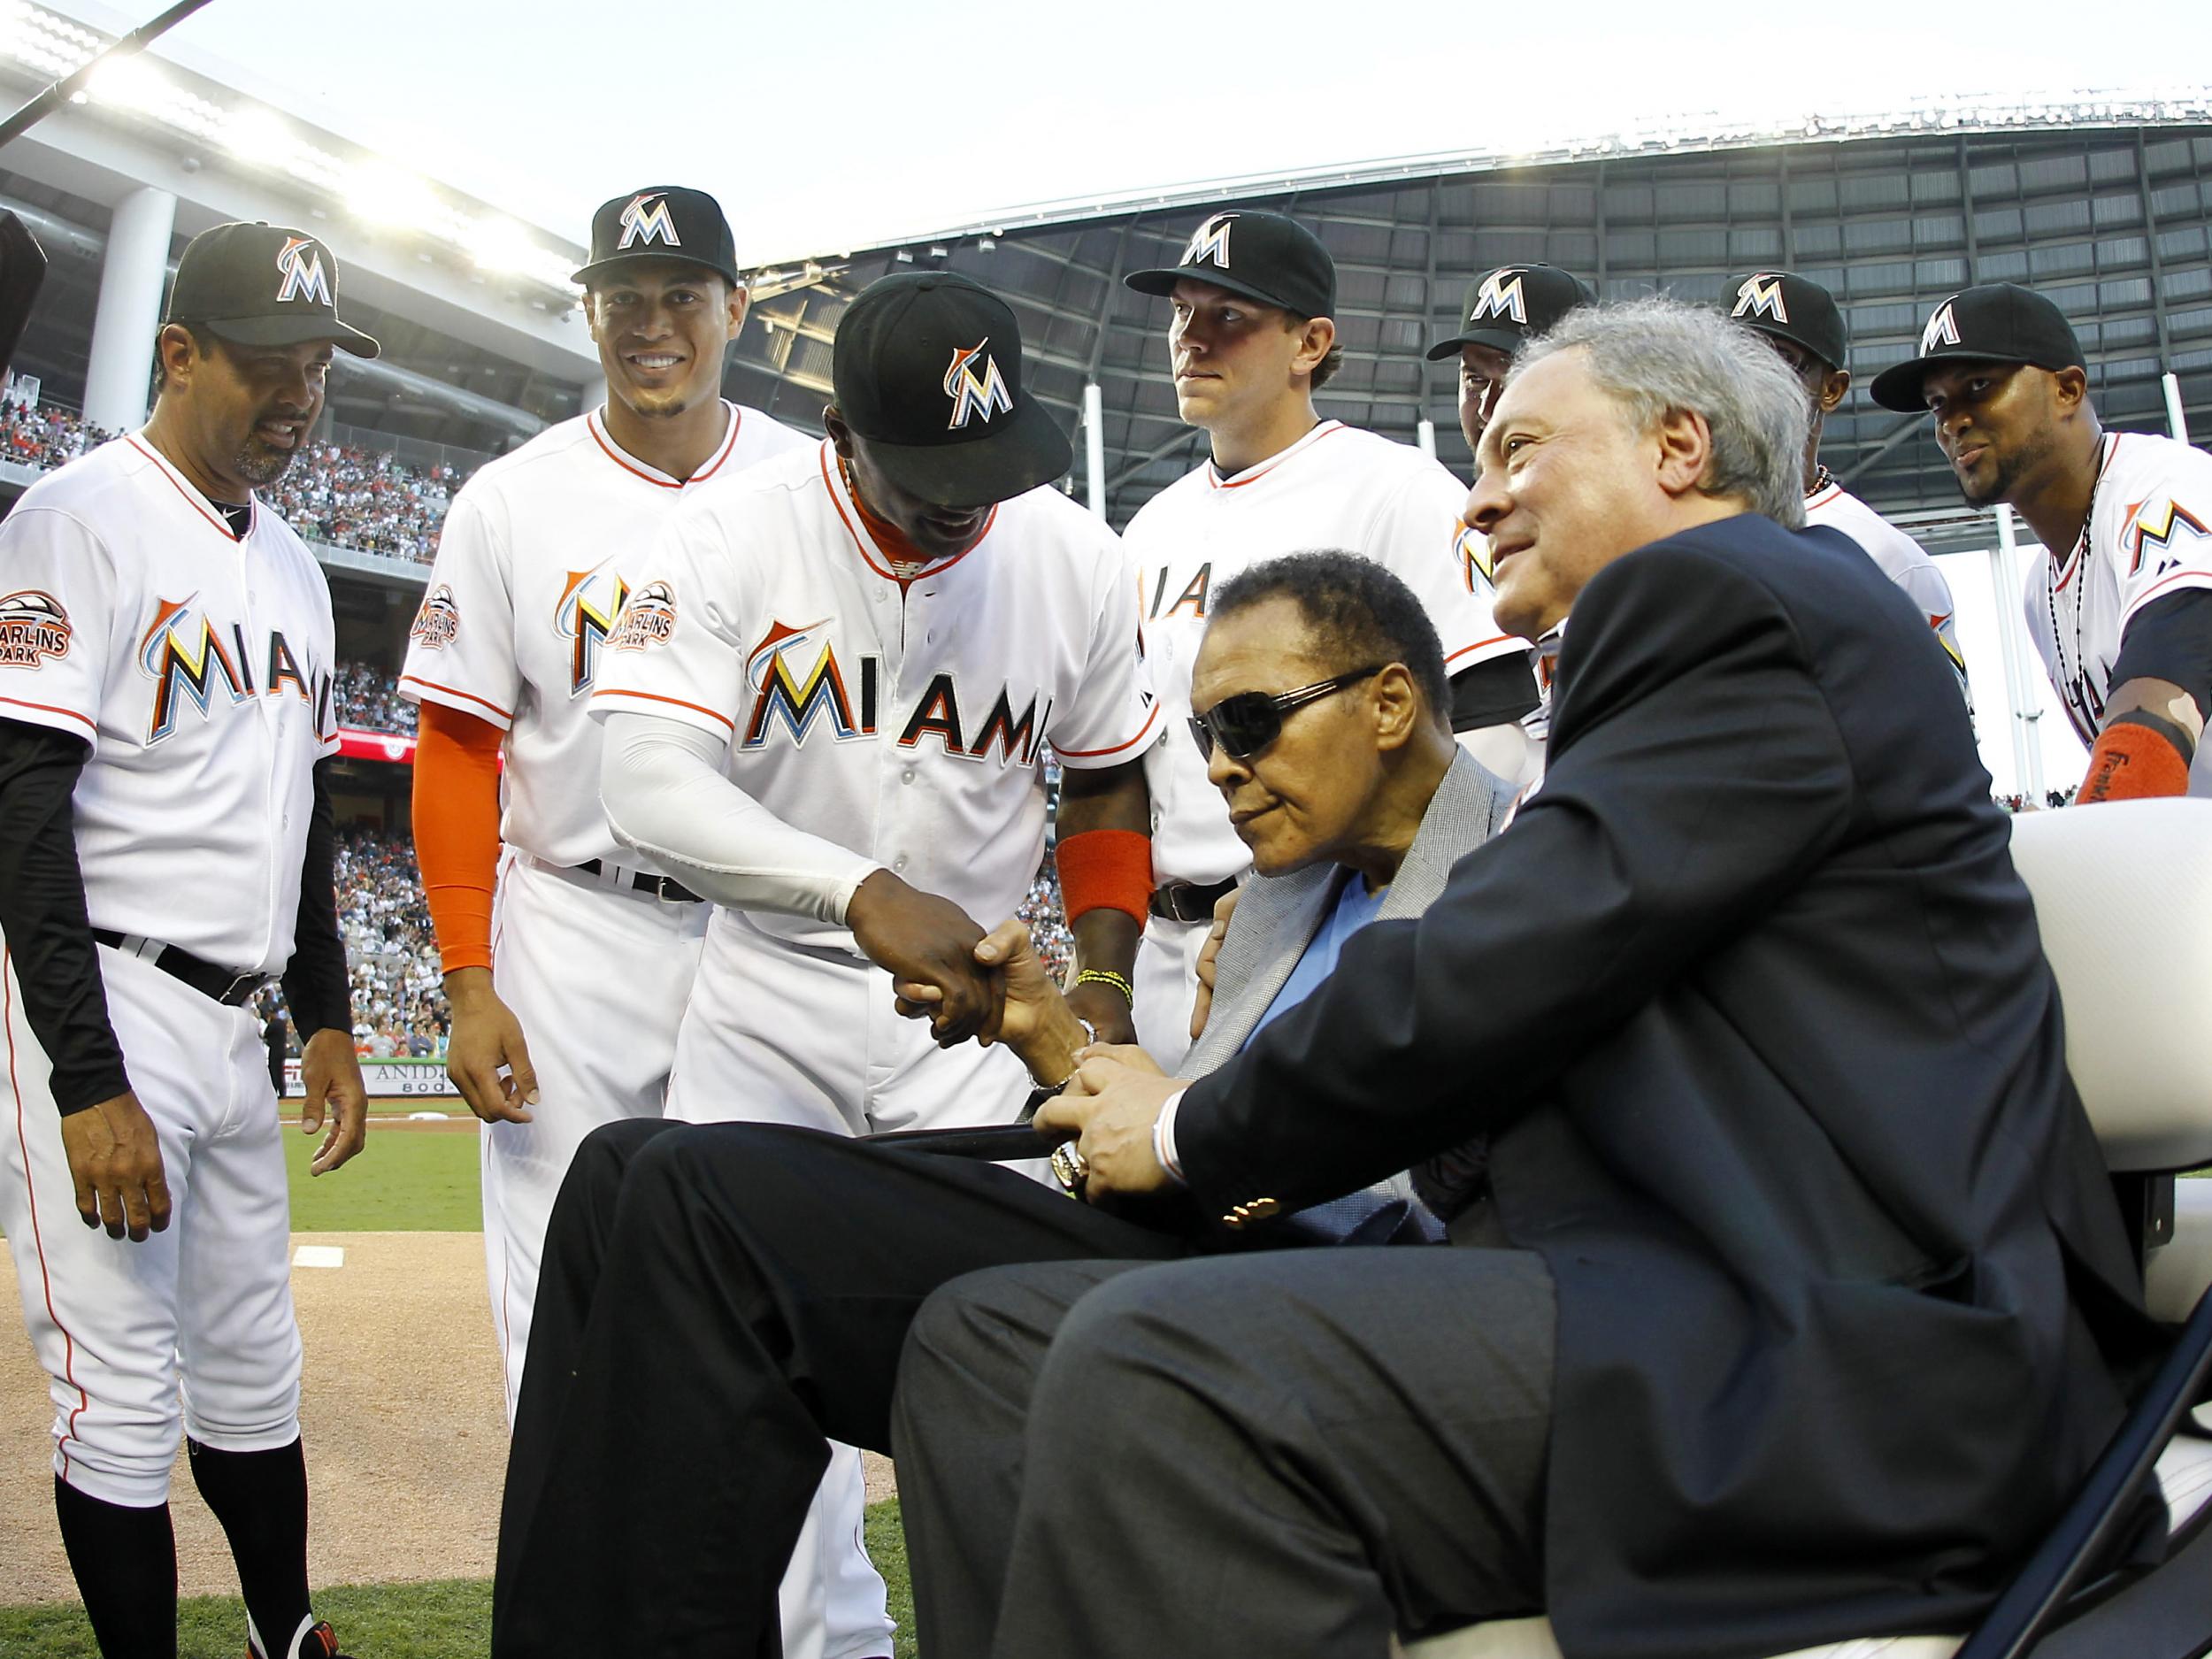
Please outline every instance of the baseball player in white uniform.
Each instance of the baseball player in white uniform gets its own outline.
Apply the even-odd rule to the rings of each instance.
[[[100,1649],[117,1657],[175,1652],[176,1563],[166,1500],[180,1428],[197,1487],[226,1530],[241,1577],[252,1659],[332,1659],[336,1641],[310,1611],[305,1559],[307,1495],[298,1415],[301,1348],[288,1286],[288,1207],[278,1113],[251,997],[279,972],[303,1038],[309,1131],[332,1124],[312,1166],[322,1174],[361,1148],[365,1118],[333,887],[335,828],[319,761],[336,750],[333,613],[324,577],[302,541],[253,492],[278,480],[314,427],[334,347],[374,357],[377,342],[337,320],[335,259],[318,240],[281,227],[229,223],[201,234],[183,252],[157,347],[163,382],[149,424],[39,480],[0,527],[0,934],[4,934],[7,1132],[0,1135],[0,1206],[33,1344],[52,1382],[57,1517]]]
[[[660,867],[615,841],[598,803],[601,731],[584,713],[606,664],[606,641],[659,527],[690,495],[769,457],[814,446],[803,435],[719,396],[726,347],[742,326],[747,299],[726,219],[710,195],[662,187],[614,198],[594,215],[591,262],[576,273],[610,392],[606,404],[550,428],[472,476],[451,504],[399,685],[423,709],[413,796],[419,860],[440,944],[453,1021],[447,1069],[481,1119],[484,1245],[511,1423],[520,1383],[547,1217],[577,1144],[599,1124],[662,1112],[678,1019],[690,993],[708,907]]]
[[[2013,284],[1991,284],[1962,290],[1938,305],[1924,328],[1918,356],[1878,375],[1871,393],[1885,408],[1932,414],[1935,436],[1970,505],[2012,504],[2045,549],[2025,578],[2024,601],[2030,631],[2075,731],[2091,750],[2078,803],[2156,795],[2212,795],[2212,767],[2200,750],[2205,716],[2212,705],[2212,456],[2162,435],[2104,431],[2088,398],[2085,358],[2067,319],[2047,298]]]
[[[1824,418],[1841,405],[1850,388],[1847,326],[1832,295],[1821,285],[1786,271],[1753,273],[1733,282],[1731,316],[1764,337],[1797,374],[1811,402],[1812,418],[1805,455],[1806,523],[1833,527],[1859,545],[1893,583],[1912,597],[1950,660],[1963,696],[1972,707],[1964,658],[1957,639],[1955,603],[1947,583],[1924,547],[1837,482],[1817,458]]]
[[[975,283],[945,273],[886,277],[853,303],[837,331],[827,442],[771,462],[680,506],[638,577],[591,698],[606,725],[602,798],[617,838],[716,902],[696,985],[677,1036],[669,1115],[697,1121],[742,1118],[846,1132],[1010,1122],[1032,1086],[1010,1051],[958,1041],[995,1026],[997,988],[972,961],[983,919],[1011,916],[1034,877],[1047,840],[1042,764],[1048,749],[1064,768],[1058,836],[1078,970],[1070,1001],[1110,1039],[1127,1040],[1127,980],[1149,880],[1142,754],[1164,727],[1138,653],[1138,619],[1117,539],[1054,488],[1071,459],[1067,440],[1024,388],[1019,328],[1010,308]],[[862,1495],[855,1453],[833,1460],[810,1525],[846,1547],[827,1559],[827,1659],[887,1651],[881,1590],[857,1545]],[[942,993],[930,1025],[899,1017],[893,975]],[[786,1579],[785,1648],[792,1649],[793,1585]],[[523,1413],[555,1404],[526,1386]]]
[[[1179,414],[1210,436],[1210,459],[1145,504],[1124,537],[1137,578],[1148,661],[1170,726],[1179,731],[1188,718],[1190,675],[1214,586],[1262,560],[1303,549],[1336,549],[1361,554],[1389,568],[1420,597],[1443,641],[1454,690],[1453,722],[1463,743],[1502,777],[1519,779],[1531,750],[1517,723],[1537,704],[1525,644],[1495,626],[1487,576],[1460,536],[1466,487],[1419,450],[1317,415],[1312,397],[1336,370],[1334,263],[1317,238],[1297,221],[1270,212],[1228,211],[1211,215],[1194,232],[1177,265],[1129,273],[1129,287],[1171,300],[1168,341]],[[1138,958],[1133,1013],[1140,1042],[1171,1071],[1189,1046],[1199,958],[1217,903],[1249,870],[1249,856],[1192,745],[1172,741],[1149,751],[1155,895]]]

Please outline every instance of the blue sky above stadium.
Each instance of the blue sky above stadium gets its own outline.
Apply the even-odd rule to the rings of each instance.
[[[216,0],[170,36],[179,48],[219,56],[251,78],[250,89],[422,173],[575,239],[598,201],[645,181],[700,183],[724,198],[746,258],[766,261],[969,221],[1025,203],[1433,150],[1518,150],[1687,118],[1783,119],[1901,109],[1918,98],[2147,87],[2212,58],[2212,8],[2190,0],[2016,0],[2001,10],[1873,0],[1841,6],[1663,8],[1625,0],[1547,7],[1442,5],[1432,0],[1300,0],[1124,10],[978,2],[923,6],[864,0],[820,9],[484,0]],[[144,0],[113,14],[135,23],[158,7]]]

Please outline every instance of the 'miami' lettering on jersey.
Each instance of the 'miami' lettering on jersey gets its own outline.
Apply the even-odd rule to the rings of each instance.
[[[1052,703],[1048,699],[1041,714],[1034,694],[1018,718],[1013,714],[1011,686],[1002,685],[990,712],[971,745],[964,735],[956,675],[941,671],[931,678],[905,723],[897,741],[902,748],[917,749],[926,736],[937,736],[948,755],[971,759],[987,759],[994,743],[1000,747],[1000,764],[1033,764],[1038,756],[1038,731],[1049,721]]]
[[[1162,608],[1171,574],[1171,566],[1162,565],[1147,611],[1147,619],[1159,619],[1163,615],[1172,618],[1188,605],[1193,618],[1202,619],[1208,615],[1208,603],[1212,565],[1210,561],[1201,565],[1176,598],[1164,611]]]
[[[844,679],[831,642],[825,639],[812,667],[802,680],[795,679],[785,654],[803,645],[834,618],[826,618],[794,627],[776,621],[748,656],[747,678],[756,695],[741,747],[756,749],[764,744],[772,720],[780,722],[796,742],[803,742],[818,715],[826,715],[833,737],[841,741],[873,733],[875,658],[863,658],[863,723],[856,724]]]
[[[157,600],[155,619],[142,638],[138,657],[142,671],[156,682],[146,740],[150,747],[173,733],[182,705],[188,703],[207,718],[219,684],[234,704],[248,701],[256,692],[252,657],[242,625],[230,624],[227,648],[213,620],[194,613],[196,593],[180,601]],[[269,633],[259,689],[265,695],[280,695],[287,687],[314,710],[319,731],[326,727],[334,687],[328,669],[303,667],[281,631]]]
[[[630,591],[623,577],[602,565],[592,570],[567,572],[555,620],[556,633],[572,641],[570,663],[571,697],[585,695],[593,685],[600,649],[630,598]]]

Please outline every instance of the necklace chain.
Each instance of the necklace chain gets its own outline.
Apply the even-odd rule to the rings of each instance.
[[[2104,470],[2104,449],[2100,445],[2098,475],[2093,480],[2080,533],[2072,555],[2075,566],[2073,611],[2073,666],[2068,666],[2055,595],[2064,563],[2048,570],[2046,578],[2046,593],[2055,653],[2058,658],[2060,681],[2065,687],[2070,717],[2078,733],[2085,722],[2088,697],[2083,621],[2095,502]],[[2093,730],[2084,740],[2094,741]]]

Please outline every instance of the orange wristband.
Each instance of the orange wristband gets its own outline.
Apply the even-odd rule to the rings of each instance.
[[[2078,804],[2114,800],[2186,795],[2189,784],[2190,762],[2174,742],[2154,726],[2124,714],[2116,717],[2100,734],[2091,752],[2086,773],[2076,798]]]
[[[1136,832],[1122,830],[1093,830],[1058,840],[1056,856],[1064,913],[1070,924],[1089,910],[1104,907],[1119,910],[1132,916],[1142,928],[1147,918],[1153,886],[1149,836]]]

